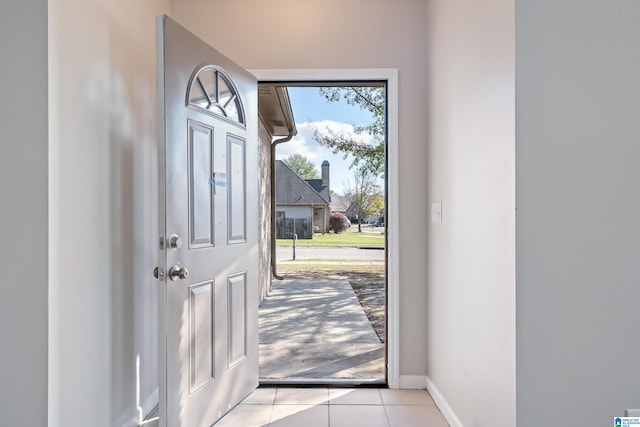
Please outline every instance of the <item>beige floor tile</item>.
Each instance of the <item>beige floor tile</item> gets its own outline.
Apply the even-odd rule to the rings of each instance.
[[[384,406],[378,405],[374,406],[370,405],[329,405],[329,418],[331,427],[352,427],[356,426],[377,427],[390,427],[388,422]]]
[[[383,403],[386,405],[433,405],[435,404],[431,397],[426,390],[399,390],[381,389],[380,391]]]
[[[355,389],[299,388],[264,388],[257,390],[218,423],[214,427],[344,427],[361,426],[372,427],[447,427],[448,424],[425,390]]]
[[[380,394],[379,389],[329,389],[329,401],[330,405],[382,405],[382,400]]]
[[[273,406],[269,405],[239,405],[217,423],[214,427],[264,427],[268,426],[272,411]]]
[[[240,404],[250,404],[271,405],[274,403],[276,394],[276,388],[260,388],[255,390],[246,398]]]
[[[275,404],[278,405],[293,405],[297,404],[308,405],[318,405],[327,404],[328,400],[328,388],[278,388],[276,393]]]
[[[388,417],[390,421],[391,427],[449,427],[445,419],[436,406],[395,405],[385,407]]]
[[[328,405],[274,405],[270,420],[269,427],[329,427],[328,409]]]

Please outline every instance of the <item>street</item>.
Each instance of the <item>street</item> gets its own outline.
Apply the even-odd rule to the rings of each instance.
[[[327,260],[351,260],[384,261],[384,256],[385,252],[383,248],[377,249],[343,248],[339,247],[302,247],[298,246],[296,249],[296,260],[314,259]],[[282,247],[278,246],[276,249],[276,258],[278,261],[285,260],[293,260],[293,246]]]

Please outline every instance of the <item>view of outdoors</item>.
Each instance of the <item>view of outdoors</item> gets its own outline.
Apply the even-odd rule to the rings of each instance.
[[[288,91],[298,133],[291,141],[278,146],[276,153],[276,200],[277,270],[286,280],[274,280],[272,291],[260,308],[260,375],[262,379],[279,380],[350,379],[356,381],[385,381],[385,172],[386,98],[384,85],[358,85],[337,87],[289,87]]]

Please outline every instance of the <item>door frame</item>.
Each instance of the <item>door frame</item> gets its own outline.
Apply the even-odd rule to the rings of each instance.
[[[386,82],[387,98],[387,166],[386,170],[387,178],[387,214],[385,218],[387,229],[387,305],[386,309],[387,319],[387,379],[389,388],[399,389],[399,265],[398,166],[398,69],[373,69],[249,69],[248,71],[257,77],[258,83],[265,82],[273,83],[281,82],[285,83],[308,82],[381,81]]]

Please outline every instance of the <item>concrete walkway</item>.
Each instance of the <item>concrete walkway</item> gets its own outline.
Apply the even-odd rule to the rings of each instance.
[[[331,379],[384,380],[384,349],[358,301],[348,281],[328,280],[285,280],[280,282],[274,281],[272,292],[263,303],[259,310],[260,330],[260,377],[266,379]]]

